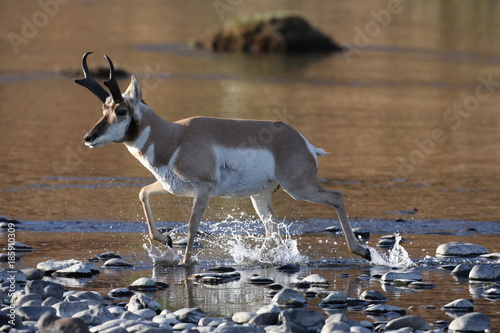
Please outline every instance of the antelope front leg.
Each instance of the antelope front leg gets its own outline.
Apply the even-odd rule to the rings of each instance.
[[[149,201],[149,195],[157,193],[167,193],[159,181],[155,182],[142,188],[139,194],[139,198],[142,203],[147,222],[148,228],[148,235],[151,240],[156,240],[162,243],[167,244],[169,243],[166,237],[161,234],[157,228],[155,223],[153,217]]]
[[[207,206],[210,196],[212,186],[208,185],[203,185],[196,188],[195,189],[192,212],[188,224],[188,240],[183,262],[185,265],[189,265],[193,263],[191,258],[194,244],[194,240],[202,217]]]

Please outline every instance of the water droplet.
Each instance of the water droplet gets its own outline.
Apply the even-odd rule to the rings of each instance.
[[[182,256],[178,253],[174,252],[172,248],[167,245],[162,245],[164,244],[158,246],[154,245],[148,237],[145,237],[146,241],[143,244],[143,248],[147,251],[149,256],[153,262],[154,266],[173,266],[178,265],[180,261]]]
[[[226,229],[225,242],[212,242],[209,246],[223,250],[230,255],[237,265],[283,265],[293,263],[297,264],[306,262],[308,258],[300,253],[297,246],[297,240],[293,239],[290,233],[289,228],[286,224],[282,223],[278,225],[279,234],[273,235],[273,241],[276,244],[264,249],[260,248],[266,239],[262,232],[262,226],[260,225],[257,230],[251,227],[252,221],[248,223],[241,221],[236,224]]]

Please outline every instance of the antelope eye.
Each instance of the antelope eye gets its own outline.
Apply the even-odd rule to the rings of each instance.
[[[117,109],[115,112],[116,115],[119,116],[123,116],[127,115],[128,111],[127,109]]]

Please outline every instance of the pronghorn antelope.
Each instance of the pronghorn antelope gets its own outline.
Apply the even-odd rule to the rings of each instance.
[[[168,239],[157,230],[149,201],[150,194],[163,193],[193,197],[193,206],[188,225],[188,241],[183,260],[183,264],[190,264],[194,240],[201,219],[211,196],[234,198],[250,197],[256,211],[264,225],[266,234],[263,249],[270,248],[279,241],[277,219],[273,211],[272,194],[279,186],[293,198],[328,205],[336,209],[350,252],[370,260],[370,251],[358,243],[351,229],[344,205],[341,193],[324,189],[319,184],[317,178],[317,156],[326,154],[324,150],[315,147],[293,128],[279,121],[235,120],[204,117],[194,117],[173,122],[162,119],[142,101],[140,84],[133,75],[127,90],[122,95],[116,80],[112,61],[106,56],[110,69],[110,79],[103,84],[109,89],[110,95],[96,82],[89,72],[86,60],[91,51],[82,57],[82,65],[85,78],[74,81],[87,88],[102,101],[103,116],[84,137],[85,144],[93,149],[112,142],[123,142],[131,154],[141,162],[155,177],[157,181],[142,188],[139,194],[147,221],[149,238],[166,243]]]

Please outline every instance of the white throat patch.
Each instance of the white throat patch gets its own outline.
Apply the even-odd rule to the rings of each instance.
[[[151,128],[150,126],[146,126],[142,131],[135,141],[132,143],[130,145],[140,151],[145,149],[145,144],[146,144],[149,138],[151,130]]]

